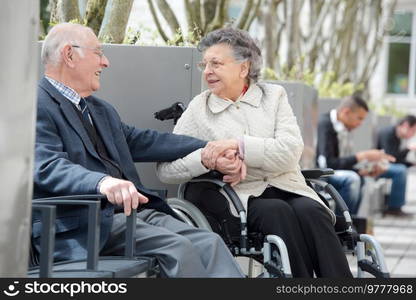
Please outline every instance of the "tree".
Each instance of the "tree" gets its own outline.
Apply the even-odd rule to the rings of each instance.
[[[259,18],[264,32],[263,43],[266,67],[274,70],[282,76],[292,75],[301,77],[305,74],[312,73],[316,75],[314,84],[319,85],[326,81],[335,82],[341,84],[350,83],[366,87],[378,61],[383,40],[388,30],[388,25],[395,7],[397,0],[288,0],[267,0],[262,10]],[[331,72],[331,76],[325,76],[326,72]]]
[[[42,8],[46,11],[50,11],[50,22],[52,24],[72,21],[81,23],[92,28],[102,42],[113,43],[122,43],[124,39],[127,24],[133,4],[133,0],[50,0],[46,10],[45,3],[43,3]]]
[[[72,20],[81,20],[79,9],[78,2],[77,0],[49,0],[50,10],[50,19],[51,23],[57,23],[68,22]]]
[[[246,0],[240,14],[236,20],[231,20],[228,13],[229,0],[184,0],[185,10],[187,23],[185,31],[182,29],[179,21],[176,15],[166,0],[147,0],[149,7],[151,13],[158,31],[163,40],[168,43],[172,43],[176,45],[183,43],[185,38],[192,43],[198,40],[209,32],[222,27],[229,21],[234,27],[247,30],[250,26],[257,15],[261,4],[263,0]],[[170,32],[163,28],[161,17],[166,23]]]
[[[106,13],[102,22],[101,28],[98,36],[101,41],[109,43],[122,43],[124,38],[127,24],[133,3],[133,0],[109,0],[107,4]]]
[[[89,0],[86,4],[85,17],[84,15],[85,25],[87,26],[93,29],[93,30],[98,37],[98,33],[99,34],[102,22],[103,22],[105,11],[107,3],[107,0]]]

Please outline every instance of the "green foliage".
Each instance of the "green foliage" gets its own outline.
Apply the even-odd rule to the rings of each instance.
[[[346,96],[352,95],[354,92],[361,91],[365,88],[363,84],[356,85],[350,82],[344,83],[340,83],[336,81],[336,77],[334,72],[330,71],[323,74],[321,79],[317,87],[320,97],[325,98],[342,98]]]
[[[184,46],[185,44],[185,40],[183,39],[183,35],[182,31],[178,28],[174,35],[171,39],[167,41],[167,45],[170,46]]]
[[[86,25],[86,20],[73,19],[69,21],[69,23],[76,24]]]
[[[102,35],[100,39],[100,40],[102,43],[113,44],[114,42],[114,40],[112,36],[108,34],[104,34],[106,35]]]
[[[130,27],[127,29],[125,37],[123,41],[123,44],[127,44],[145,46],[158,46],[162,45],[162,42],[157,40],[161,40],[160,39],[159,33],[155,30],[154,30],[149,27],[143,26],[142,25],[138,27],[140,28],[134,29]]]
[[[40,25],[42,28],[41,32],[47,32],[48,26],[48,22],[50,18],[50,12],[49,1],[47,0],[41,0],[40,3]],[[41,39],[43,40],[45,35],[41,35],[43,36]]]
[[[199,29],[195,27],[192,31],[185,35],[179,30],[175,34],[173,38],[165,43],[160,37],[159,33],[154,29],[150,29],[149,27],[141,26],[137,30],[130,27],[127,29],[123,44],[139,45],[144,46],[161,46],[165,45],[172,46],[196,46],[199,42],[201,38],[201,33]]]
[[[184,34],[179,28],[176,32],[172,39],[168,40],[166,44],[169,46],[196,46],[199,42],[201,38],[202,38],[200,29],[196,27],[193,28],[193,29],[186,34]]]
[[[392,99],[387,99],[383,101],[370,101],[369,106],[370,110],[375,112],[377,115],[384,116],[393,116],[399,119],[403,117],[408,113],[406,110],[400,109],[397,107],[396,102]]]
[[[46,38],[46,34],[42,33],[38,35],[38,41],[42,41]]]
[[[142,32],[139,30],[134,30],[130,27],[128,28],[123,41],[123,44],[127,44],[134,45],[139,41],[142,35]]]
[[[353,94],[354,92],[363,90],[364,86],[362,84],[356,85],[350,82],[348,83],[340,83],[336,81],[335,73],[330,71],[322,74],[318,74],[309,70],[301,70],[295,65],[290,69],[286,66],[282,67],[282,72],[278,75],[275,71],[269,68],[264,69],[262,73],[263,80],[293,81],[302,82],[318,90],[319,96],[321,98],[341,98]]]

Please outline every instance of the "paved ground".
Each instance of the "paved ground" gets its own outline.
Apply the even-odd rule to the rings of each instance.
[[[392,277],[412,277],[416,279],[416,168],[412,168],[409,173],[407,187],[407,204],[403,209],[408,212],[411,212],[415,214],[414,218],[382,217],[380,213],[374,217],[374,236],[381,244],[383,248],[387,266]],[[349,256],[350,266],[355,274],[356,268],[353,258]]]

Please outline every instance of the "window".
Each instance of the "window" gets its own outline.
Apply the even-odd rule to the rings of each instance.
[[[413,40],[416,39],[416,33],[414,30],[415,15],[413,12],[406,11],[402,12],[395,12],[392,24],[393,28],[390,30],[389,47],[387,79],[387,93],[392,94],[399,94],[413,96],[415,93],[415,84],[410,84],[416,80],[414,80],[416,72],[416,66],[412,67],[414,59],[416,48]]]
[[[410,43],[390,43],[389,48],[389,54],[388,77],[388,88],[387,92],[395,94],[407,94],[409,87],[409,75],[410,53]]]

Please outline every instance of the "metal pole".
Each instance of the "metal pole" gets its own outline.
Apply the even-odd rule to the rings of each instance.
[[[39,0],[2,0],[0,12],[0,64],[1,68],[0,75],[0,209],[0,277],[22,277],[26,276],[28,262],[29,246],[31,199],[32,195],[34,134],[35,130],[36,87],[38,68],[38,49],[37,45],[39,17]]]

